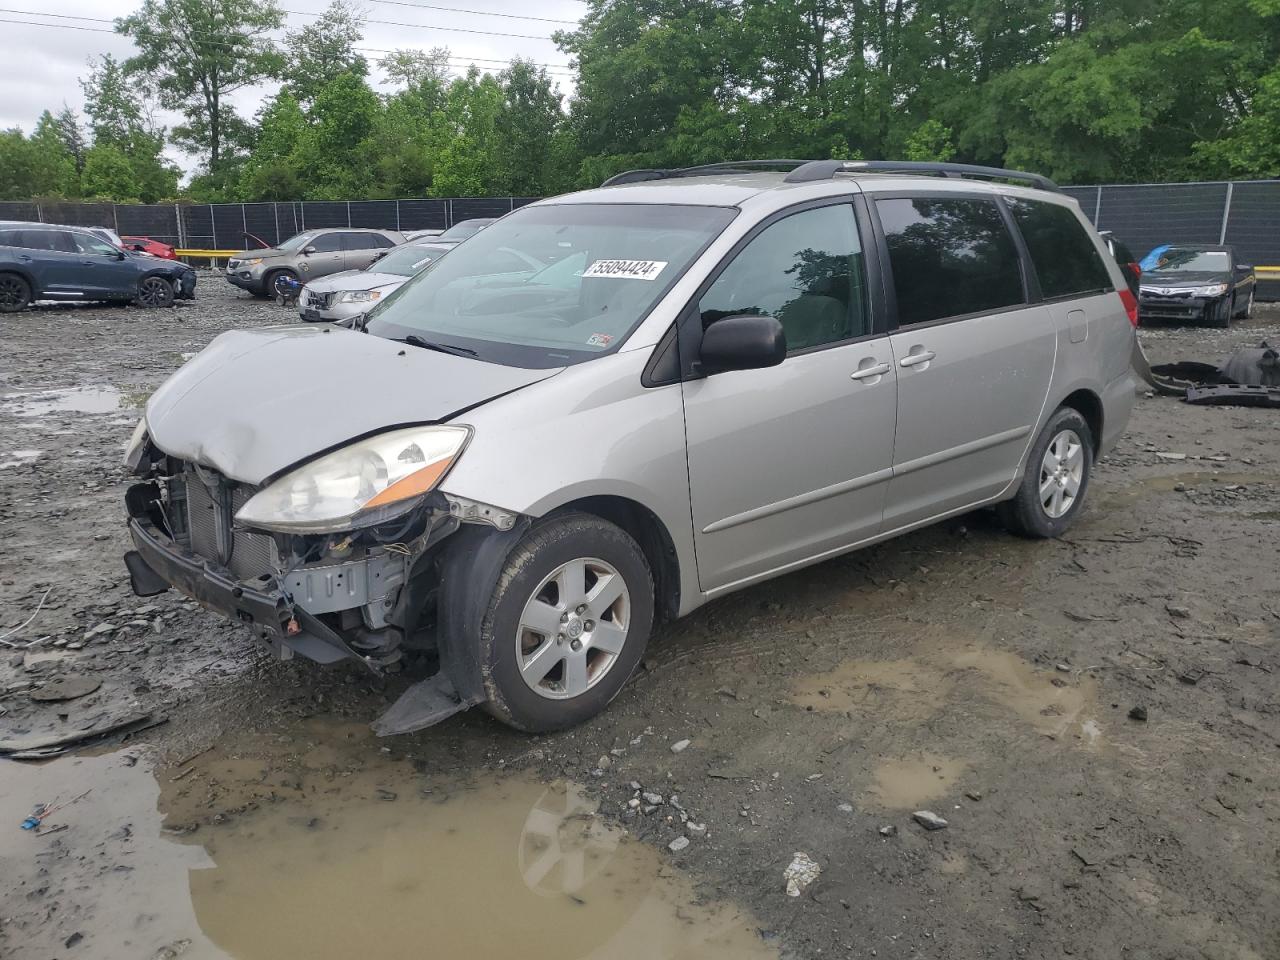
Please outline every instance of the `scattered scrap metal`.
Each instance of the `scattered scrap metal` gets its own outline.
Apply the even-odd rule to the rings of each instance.
[[[1159,393],[1183,397],[1184,402],[1201,405],[1235,405],[1265,407],[1280,407],[1280,352],[1264,341],[1257,347],[1239,349],[1219,365],[1190,361],[1150,366],[1140,346],[1136,344],[1134,352],[1134,366],[1143,379]]]

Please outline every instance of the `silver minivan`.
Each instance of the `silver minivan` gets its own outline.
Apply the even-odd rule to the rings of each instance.
[[[1031,537],[1057,537],[1081,514],[1093,464],[1123,433],[1134,402],[1134,296],[1076,203],[1038,175],[951,164],[764,161],[623,174],[600,188],[534,203],[503,218],[348,324],[224,332],[153,394],[125,459],[139,479],[126,496],[134,549],[125,557],[135,592],[146,597],[173,587],[248,628],[281,653],[327,662],[354,659],[378,675],[430,663],[435,672],[411,685],[374,727],[382,734],[419,729],[474,704],[521,730],[547,731],[582,722],[609,704],[637,666],[654,625],[689,613],[711,599],[966,511],[994,505],[1012,532]],[[516,250],[538,266],[496,274],[499,250]]]

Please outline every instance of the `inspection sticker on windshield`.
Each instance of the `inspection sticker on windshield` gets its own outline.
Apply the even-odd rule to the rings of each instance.
[[[603,347],[607,347],[611,342],[613,338],[610,334],[593,333],[586,341],[588,346]]]
[[[667,265],[668,261],[636,260],[598,260],[592,263],[582,275],[586,277],[637,279],[647,281],[654,281]]]

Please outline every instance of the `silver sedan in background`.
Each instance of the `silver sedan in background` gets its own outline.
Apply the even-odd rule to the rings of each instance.
[[[441,245],[424,241],[397,246],[365,269],[346,271],[313,281],[306,285],[298,299],[300,318],[305,321],[335,322],[348,319],[369,309],[452,249],[453,245]]]

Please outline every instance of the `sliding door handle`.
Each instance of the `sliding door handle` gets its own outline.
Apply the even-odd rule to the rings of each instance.
[[[928,363],[937,357],[935,352],[924,350],[923,351],[910,353],[899,362],[901,367],[907,368]]]

